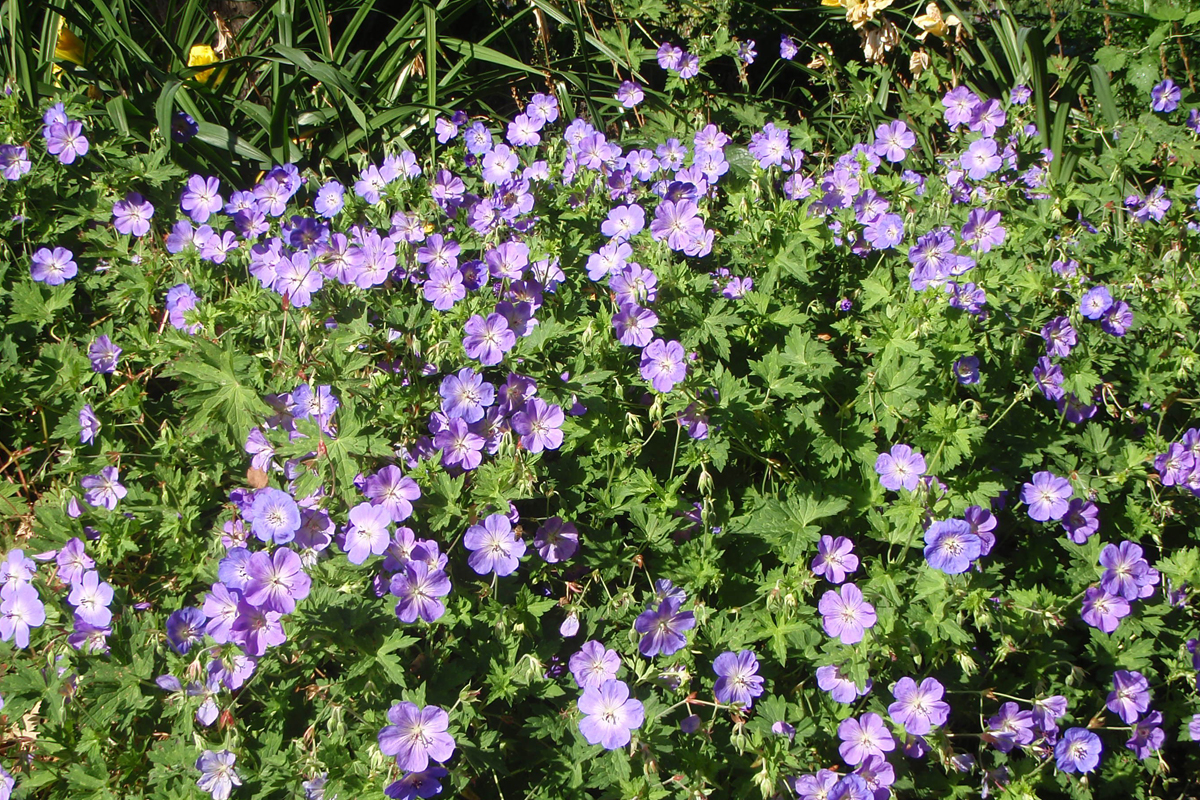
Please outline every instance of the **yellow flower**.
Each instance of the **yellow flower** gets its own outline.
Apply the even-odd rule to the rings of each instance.
[[[855,29],[861,28],[866,23],[874,20],[875,15],[892,4],[892,0],[846,0],[847,19]]]
[[[80,66],[84,65],[86,58],[86,47],[83,41],[65,26],[63,19],[60,15],[58,22],[58,30],[54,54],[56,59],[68,61]]]
[[[926,13],[915,17],[913,22],[923,30],[918,37],[922,42],[931,34],[944,39],[952,28],[958,28],[961,24],[960,20],[953,14],[943,18],[940,8],[936,3],[929,3],[926,9]]]
[[[187,67],[203,66],[216,63],[221,60],[212,47],[205,44],[192,45],[189,53]],[[209,69],[198,72],[194,76],[200,83],[207,83],[212,76],[214,69]],[[214,83],[219,84],[224,78],[228,70],[227,66],[221,70]]]

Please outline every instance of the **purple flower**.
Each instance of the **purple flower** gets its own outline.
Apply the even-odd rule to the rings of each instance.
[[[832,792],[841,779],[837,772],[831,770],[821,769],[814,775],[804,775],[797,778],[794,784],[794,788],[801,800],[828,800]]]
[[[941,699],[944,693],[944,687],[934,678],[926,678],[918,685],[910,676],[899,679],[893,690],[896,701],[889,706],[888,712],[893,721],[903,726],[908,734],[921,735],[930,733],[933,727],[944,725],[948,718],[950,706]]]
[[[977,105],[972,111],[968,129],[975,132],[979,132],[986,137],[992,137],[1000,127],[1004,125],[1007,118],[999,100],[991,99]]]
[[[882,250],[892,248],[898,245],[902,242],[904,234],[903,218],[896,214],[879,214],[864,228],[863,236],[874,248]]]
[[[683,632],[694,627],[696,622],[693,612],[679,611],[683,601],[682,597],[666,597],[660,603],[657,609],[648,608],[635,619],[635,631],[643,635],[639,643],[639,650],[644,656],[651,658],[658,654],[671,655],[686,646],[686,638]]]
[[[189,179],[180,201],[181,208],[195,223],[205,223],[211,215],[221,211],[224,205],[224,201],[220,194],[220,182],[218,178],[192,175]]]
[[[418,772],[410,772],[387,786],[384,791],[385,796],[398,800],[416,800],[416,798],[430,798],[442,792],[441,780],[447,777],[449,773],[446,769],[439,767],[431,767]],[[306,796],[306,800],[323,800],[323,796],[319,798]]]
[[[1153,111],[1161,113],[1168,113],[1173,111],[1177,108],[1182,95],[1181,88],[1168,78],[1151,88],[1151,94],[1152,102],[1151,106]]]
[[[641,86],[631,81],[626,80],[622,82],[615,96],[623,107],[631,109],[640,104],[643,100],[645,96]]]
[[[1145,759],[1161,748],[1167,737],[1161,727],[1163,720],[1161,712],[1153,711],[1136,724],[1130,738],[1127,742],[1126,747],[1134,752],[1139,761]]]
[[[544,125],[540,120],[523,113],[515,117],[508,127],[506,139],[514,146],[537,146],[542,140],[539,132]]]
[[[964,243],[970,244],[972,250],[985,253],[1002,243],[1006,236],[1006,229],[1001,226],[1001,212],[976,208],[969,212],[968,219],[962,230],[962,239]]]
[[[202,611],[208,619],[204,631],[218,643],[222,644],[231,641],[232,635],[231,627],[238,615],[239,605],[242,600],[241,592],[231,590],[222,582],[213,583],[211,592],[205,595]]]
[[[1082,297],[1080,303],[1080,309],[1083,316],[1088,319],[1095,320],[1099,319],[1112,307],[1114,302],[1108,289],[1103,286],[1096,286],[1086,292]]]
[[[454,418],[447,421],[446,427],[434,435],[433,445],[442,451],[442,464],[447,467],[458,467],[468,471],[477,468],[482,460],[482,451],[485,445],[485,439],[470,429],[467,422],[460,418]]]
[[[953,368],[953,372],[958,382],[962,385],[972,385],[978,383],[979,379],[979,361],[978,357],[972,356],[965,356],[955,361]]]
[[[744,42],[740,42],[738,46],[737,57],[747,65],[752,64],[757,56],[754,40],[748,40]]]
[[[621,307],[611,320],[619,341],[624,345],[638,347],[644,347],[651,341],[654,327],[658,324],[658,316],[652,311],[630,303]]]
[[[413,509],[412,502],[421,497],[421,491],[417,483],[411,478],[403,476],[399,468],[389,465],[367,478],[364,493],[375,504],[387,511],[393,522],[401,522],[411,516]]]
[[[892,445],[890,452],[880,454],[875,463],[874,469],[880,477],[880,482],[884,488],[897,491],[902,487],[910,491],[915,491],[921,478],[924,474],[927,466],[922,454],[913,450],[910,446],[903,444]]]
[[[889,123],[880,124],[876,129],[874,150],[876,154],[892,163],[898,163],[904,160],[908,150],[916,144],[916,137],[903,121],[895,120]]]
[[[675,385],[685,379],[687,372],[684,349],[678,341],[672,340],[668,342],[661,339],[655,339],[643,350],[640,365],[640,375],[650,382],[655,390],[666,393],[671,391]]]
[[[563,437],[561,427],[565,418],[561,407],[554,404],[548,404],[539,398],[534,397],[526,400],[523,410],[513,415],[511,422],[513,431],[519,435],[521,446],[532,453],[558,449],[562,445]]]
[[[328,219],[333,217],[344,208],[344,186],[336,180],[330,180],[321,187],[314,198],[313,205],[314,211],[320,216]]]
[[[859,765],[869,756],[874,755],[884,757],[884,753],[894,750],[896,746],[895,740],[885,726],[881,717],[874,713],[867,713],[856,719],[852,717],[844,720],[838,726],[838,735],[842,742],[839,747],[839,752],[846,763],[851,766]]]
[[[72,164],[76,158],[87,154],[90,148],[89,142],[82,132],[82,122],[67,119],[67,122],[56,122],[47,126],[44,130],[44,135],[47,142],[47,151],[51,154],[57,156],[60,163],[67,165]]]
[[[488,251],[485,256],[491,275],[496,278],[518,281],[523,278],[525,270],[529,263],[530,248],[523,242],[513,240],[502,243],[493,249]]]
[[[1113,691],[1109,693],[1106,702],[1106,707],[1121,718],[1127,725],[1131,725],[1149,708],[1150,694],[1148,680],[1138,671],[1117,670],[1113,675]]]
[[[462,273],[458,268],[443,266],[431,266],[429,270],[428,277],[423,286],[423,293],[425,298],[432,302],[434,308],[442,311],[449,310],[456,302],[466,297],[466,290]]]
[[[118,201],[113,206],[114,225],[118,233],[140,237],[149,232],[150,228],[150,221],[154,212],[154,207],[140,194],[136,192],[129,192],[122,201]]]
[[[838,638],[844,644],[854,644],[862,640],[866,629],[874,626],[877,619],[874,606],[864,600],[862,593],[855,584],[848,583],[842,585],[838,592],[826,591],[819,602],[818,609],[823,616],[823,626],[827,635]]]
[[[444,571],[434,568],[420,560],[412,560],[405,565],[403,571],[393,576],[390,582],[390,592],[399,599],[394,610],[401,622],[413,623],[418,617],[426,622],[431,623],[440,618],[445,612],[445,606],[438,598],[448,595],[451,589],[450,580]]]
[[[23,649],[29,646],[29,629],[42,625],[46,620],[45,608],[34,586],[28,583],[18,584],[6,583],[0,590],[0,641],[13,641],[16,647]]]
[[[486,407],[491,406],[495,398],[495,388],[492,384],[484,382],[482,376],[468,368],[464,368],[456,375],[447,376],[440,385],[439,392],[443,399],[441,406],[443,412],[450,418],[460,418],[469,423],[476,422],[483,418]]]
[[[113,588],[106,582],[102,581],[95,570],[87,570],[78,581],[72,582],[67,602],[75,608],[76,617],[96,627],[107,627],[112,621],[112,613],[109,607],[113,598]]]
[[[243,649],[246,655],[256,658],[262,656],[269,647],[277,646],[286,642],[287,636],[282,626],[280,613],[257,608],[242,600],[239,605],[238,616],[231,627],[232,641]]]
[[[1067,512],[1062,521],[1063,526],[1072,542],[1083,545],[1099,529],[1099,510],[1097,505],[1089,500],[1076,498],[1071,500]]]
[[[80,427],[80,441],[84,444],[92,444],[99,433],[101,428],[101,424],[98,418],[95,414],[90,404],[85,404],[80,411],[78,416]]]
[[[974,111],[981,103],[979,99],[968,87],[960,85],[946,94],[941,101],[946,110],[944,114],[946,122],[952,130],[959,126],[970,122]]]
[[[847,574],[856,571],[859,565],[859,557],[852,552],[854,546],[852,541],[845,537],[834,538],[828,535],[823,535],[818,544],[818,555],[813,559],[812,566],[813,572],[824,577],[832,583],[839,584],[843,582]]]
[[[287,614],[295,610],[297,601],[307,598],[311,585],[311,580],[304,571],[300,558],[292,549],[280,547],[270,555],[260,551],[252,555],[247,567],[249,579],[244,591],[246,602],[264,609]]]
[[[628,240],[643,230],[645,226],[645,213],[641,206],[634,204],[616,206],[610,210],[606,219],[601,225],[601,233],[605,236],[619,242]]]
[[[1033,370],[1033,377],[1047,399],[1056,401],[1062,398],[1066,392],[1061,388],[1064,378],[1061,367],[1053,363],[1049,357],[1042,356]]]
[[[1100,584],[1105,591],[1131,601],[1139,598],[1142,586],[1149,583],[1150,564],[1143,558],[1143,549],[1138,545],[1129,541],[1124,541],[1117,545],[1109,543],[1102,549],[1099,559],[1100,565],[1106,568],[1101,578]]]
[[[1104,331],[1113,336],[1123,337],[1133,323],[1133,314],[1128,304],[1123,301],[1118,301],[1101,317],[1101,326]]]
[[[1166,452],[1158,455],[1154,462],[1154,469],[1158,472],[1162,486],[1185,485],[1189,476],[1193,471],[1197,461],[1196,456],[1180,443],[1171,443]]]
[[[621,663],[619,655],[614,651],[606,648],[600,641],[588,641],[569,659],[569,667],[578,686],[582,689],[601,686],[607,681],[615,679]]]
[[[384,755],[395,756],[400,768],[412,772],[425,771],[431,760],[442,764],[451,758],[455,749],[454,739],[447,733],[449,717],[446,711],[436,706],[426,706],[422,709],[412,702],[400,702],[390,708],[387,715],[390,725],[384,727],[378,735],[379,746]]]
[[[511,574],[519,567],[519,559],[526,553],[526,545],[524,541],[515,537],[510,520],[504,514],[490,514],[482,523],[470,526],[463,538],[463,546],[472,552],[468,559],[468,565],[479,575],[494,573],[502,578]]]
[[[1024,484],[1022,490],[1022,500],[1028,507],[1029,516],[1036,521],[1060,520],[1065,516],[1069,508],[1069,501],[1073,492],[1069,480],[1058,476],[1048,471],[1040,471],[1033,475],[1032,481]]]
[[[630,305],[643,305],[654,302],[657,298],[657,277],[653,272],[634,263],[630,263],[617,272],[609,275],[609,285],[613,292],[614,298],[619,306]]]
[[[353,564],[363,564],[370,555],[382,555],[387,548],[390,540],[389,526],[392,520],[392,514],[382,506],[369,503],[359,503],[349,513],[349,525],[345,533],[344,546],[349,561]]]
[[[818,685],[821,689],[829,693],[831,698],[836,702],[846,704],[854,702],[858,697],[863,696],[871,690],[873,683],[869,678],[860,692],[852,678],[842,672],[840,667],[835,665],[826,665],[818,668],[816,672]]]
[[[198,759],[195,766],[202,774],[197,783],[199,788],[211,794],[213,800],[228,800],[234,786],[239,786],[243,783],[233,768],[236,758],[235,754],[227,750],[216,752],[205,749]]]
[[[47,248],[43,247],[36,250],[31,259],[31,277],[36,281],[43,282],[51,286],[57,286],[74,277],[78,274],[78,269],[71,251],[61,247]]]
[[[538,551],[540,556],[548,563],[558,563],[568,560],[577,552],[579,544],[579,538],[577,529],[573,524],[564,522],[560,517],[555,516],[548,519],[538,528],[534,540],[534,546]]]
[[[664,200],[660,202],[655,211],[655,218],[651,223],[650,229],[652,238],[656,241],[666,240],[671,250],[682,251],[704,233],[704,221],[699,217],[697,205],[690,200],[683,199],[678,201]]]
[[[28,173],[32,167],[26,147],[18,145],[0,145],[0,174],[5,180],[16,181]]]
[[[251,530],[261,541],[282,544],[292,541],[301,524],[299,508],[295,500],[288,493],[269,487],[258,490],[246,515],[246,519],[251,523]]]
[[[77,537],[73,537],[60,549],[56,556],[56,563],[58,567],[58,579],[71,585],[77,582],[95,565],[95,561],[86,554],[84,542]]]
[[[495,146],[484,155],[482,161],[482,171],[481,175],[485,184],[500,184],[509,179],[519,163],[517,156],[507,145],[501,144]]]
[[[947,574],[960,574],[967,571],[973,561],[981,556],[982,539],[972,531],[970,524],[961,519],[949,519],[933,523],[926,532],[924,537],[926,544],[924,554],[930,566]]]
[[[200,328],[199,323],[188,325],[185,318],[185,313],[195,309],[200,299],[187,283],[180,283],[168,290],[165,300],[165,308],[168,313],[168,320],[173,327],[179,330],[185,330],[190,334],[195,334]]]
[[[1046,343],[1046,352],[1047,356],[1067,357],[1077,342],[1077,335],[1068,318],[1064,316],[1059,316],[1052,320],[1043,327],[1041,334]]]
[[[1054,751],[1058,770],[1070,773],[1085,773],[1093,771],[1099,763],[1102,746],[1101,741],[1096,734],[1083,728],[1075,727],[1066,731],[1055,747]]]
[[[94,507],[102,506],[110,511],[114,510],[118,502],[127,495],[127,490],[120,484],[118,471],[116,467],[109,466],[102,468],[99,475],[89,475],[81,478],[81,487],[86,490],[84,500]]]
[[[606,680],[598,686],[586,686],[577,704],[584,718],[580,720],[580,731],[589,744],[601,744],[605,749],[614,750],[627,745],[631,738],[630,730],[640,727],[644,720],[644,707],[640,701],[630,698],[628,686],[620,680]]]
[[[798,46],[795,40],[789,34],[782,34],[780,44],[780,57],[785,60],[792,60],[798,53]]]
[[[986,178],[1002,166],[1002,158],[998,152],[996,141],[988,137],[972,142],[960,159],[962,167],[972,180],[981,180]]]
[[[1112,633],[1118,627],[1120,619],[1129,615],[1131,610],[1129,602],[1120,596],[1110,594],[1100,587],[1092,586],[1086,590],[1081,613],[1084,622],[1106,633]]]
[[[467,357],[478,361],[484,366],[492,366],[498,364],[505,353],[512,349],[516,342],[516,335],[509,327],[507,320],[499,313],[490,313],[485,320],[481,315],[473,315],[465,325],[463,343]]]
[[[1009,98],[1012,105],[1023,105],[1028,102],[1032,95],[1030,88],[1022,84],[1018,84],[1011,89]]]
[[[201,610],[191,606],[187,606],[172,613],[168,618],[166,624],[166,633],[168,641],[174,650],[181,655],[186,655],[194,645],[202,642],[207,622],[207,618]]]
[[[714,686],[714,694],[719,703],[736,704],[748,709],[752,706],[754,697],[760,696],[763,692],[763,679],[757,675],[759,664],[753,652],[749,650],[743,650],[737,653],[730,651],[717,656],[713,663],[713,668],[718,677]]]

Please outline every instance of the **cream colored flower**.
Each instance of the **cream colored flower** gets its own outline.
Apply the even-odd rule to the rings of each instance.
[[[943,17],[940,9],[936,3],[928,3],[925,14],[919,15],[914,18],[914,22],[923,32],[917,36],[922,42],[931,34],[944,39],[950,32],[952,28],[957,29],[961,28],[961,21],[954,15]]]
[[[927,52],[923,50],[918,50],[911,53],[909,64],[909,69],[914,78],[918,78],[928,67],[930,63],[930,58]]]
[[[878,64],[884,61],[887,53],[899,43],[900,36],[899,31],[894,24],[889,21],[885,21],[881,26],[868,28],[860,31],[864,56],[869,62]]]

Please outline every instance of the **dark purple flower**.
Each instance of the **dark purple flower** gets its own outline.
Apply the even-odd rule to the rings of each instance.
[[[1161,113],[1169,113],[1176,109],[1182,96],[1181,88],[1173,82],[1170,78],[1166,78],[1151,89],[1152,110]]]
[[[174,650],[182,655],[186,655],[194,645],[202,642],[207,622],[207,618],[200,609],[188,606],[173,612],[168,618],[166,625],[167,639]]]
[[[1135,671],[1117,670],[1113,675],[1113,690],[1107,697],[1106,706],[1110,711],[1117,715],[1128,725],[1132,725],[1144,711],[1148,711],[1150,700],[1150,693],[1148,681],[1140,672]]]
[[[1123,301],[1118,301],[1101,317],[1101,327],[1108,334],[1119,337],[1124,336],[1133,323],[1133,314],[1128,304]]]
[[[987,728],[981,738],[992,744],[1003,753],[1007,753],[1017,746],[1027,746],[1035,740],[1035,721],[1033,713],[1028,710],[1023,710],[1014,702],[1007,702],[1002,705],[997,714],[987,720]]]
[[[484,438],[471,430],[467,422],[460,418],[454,418],[447,421],[446,427],[434,435],[433,445],[442,451],[442,464],[447,467],[458,467],[464,470],[473,470],[482,462],[482,451],[486,443]]]
[[[1066,392],[1061,388],[1064,378],[1061,368],[1046,356],[1042,356],[1033,370],[1033,377],[1047,399],[1056,401],[1062,398]]]
[[[232,640],[249,656],[256,658],[261,657],[269,647],[277,646],[286,642],[287,638],[281,622],[280,612],[269,611],[252,606],[243,599],[240,603],[238,615],[231,628]]]
[[[538,551],[540,556],[548,563],[558,563],[568,560],[577,552],[579,544],[579,537],[577,529],[573,524],[564,522],[560,517],[555,516],[548,519],[538,528],[534,540],[534,546]]]
[[[608,680],[598,686],[586,686],[577,704],[581,713],[585,715],[580,722],[580,731],[589,744],[601,744],[605,749],[614,750],[625,746],[631,739],[631,730],[640,727],[644,720],[644,708],[641,702],[630,697],[629,689],[625,683],[615,680]]]
[[[944,725],[948,718],[950,706],[941,699],[944,693],[944,687],[934,678],[926,678],[918,685],[911,677],[904,677],[897,682],[893,690],[896,701],[889,706],[889,714],[893,721],[903,726],[908,734],[921,735],[930,733],[933,727]]]
[[[1041,334],[1046,343],[1046,352],[1047,356],[1067,357],[1077,342],[1077,335],[1068,318],[1064,316],[1059,316],[1052,320],[1043,327]]]
[[[927,467],[923,455],[904,444],[892,445],[890,452],[879,454],[874,467],[884,488],[897,491],[902,487],[910,491],[915,491],[920,479],[924,474]]]
[[[634,627],[636,632],[643,634],[639,644],[639,650],[644,656],[651,658],[657,654],[670,655],[686,646],[686,638],[683,632],[694,627],[696,622],[693,612],[679,610],[683,600],[677,597],[666,597],[659,605],[657,609],[649,608],[637,617]]]
[[[1071,500],[1066,514],[1063,519],[1063,526],[1071,540],[1078,544],[1084,544],[1099,528],[1098,507],[1093,501],[1076,498]]]
[[[749,650],[743,650],[737,653],[731,651],[720,654],[713,662],[713,668],[718,677],[714,686],[714,694],[718,702],[728,704],[737,704],[745,708],[751,708],[754,699],[763,693],[763,679],[757,675],[759,664],[753,652]]]
[[[869,756],[874,755],[884,757],[884,753],[894,750],[896,746],[895,739],[885,726],[881,717],[874,713],[867,713],[856,719],[852,717],[842,720],[838,727],[838,735],[842,742],[839,747],[839,752],[846,763],[851,766],[859,765]]]
[[[36,281],[43,282],[51,286],[62,285],[65,281],[75,277],[78,273],[78,269],[71,251],[62,247],[47,248],[43,247],[36,250],[31,259],[31,277]]]
[[[832,583],[839,584],[844,581],[847,574],[856,571],[859,565],[859,557],[853,553],[853,542],[847,538],[840,536],[836,538],[828,535],[823,535],[818,544],[818,555],[813,559],[812,566],[813,572],[824,577]]]
[[[455,749],[454,739],[447,733],[449,717],[446,711],[436,706],[426,706],[422,709],[412,702],[400,702],[390,708],[387,715],[392,724],[384,727],[378,735],[379,746],[384,755],[395,756],[400,768],[414,773],[426,770],[431,760],[442,764],[451,758]]]
[[[1054,751],[1058,770],[1069,773],[1085,773],[1093,771],[1099,763],[1102,746],[1100,738],[1094,733],[1083,728],[1076,727],[1068,730],[1057,744]]]
[[[384,791],[385,796],[394,800],[415,800],[419,798],[430,798],[441,793],[442,789],[441,780],[448,776],[449,772],[441,767],[430,767],[424,770],[416,772],[410,772],[387,786]],[[305,800],[318,800],[318,798],[309,798]]]
[[[1022,500],[1028,507],[1029,516],[1036,521],[1060,520],[1065,516],[1069,508],[1069,501],[1073,492],[1071,485],[1068,479],[1057,476],[1048,471],[1041,471],[1034,474],[1032,481],[1024,484],[1022,490]]]
[[[1138,760],[1144,760],[1160,749],[1167,737],[1161,727],[1163,720],[1161,712],[1152,710],[1144,719],[1138,721],[1126,745],[1128,749],[1133,750]]]
[[[972,385],[978,383],[979,379],[979,361],[978,357],[972,356],[965,356],[955,361],[953,367],[953,371],[957,381],[963,385]]]
[[[861,641],[867,628],[873,627],[877,620],[874,606],[864,600],[862,593],[853,583],[842,584],[838,592],[826,591],[819,602],[818,609],[823,616],[823,628],[829,636],[838,638],[844,644],[854,644]]]

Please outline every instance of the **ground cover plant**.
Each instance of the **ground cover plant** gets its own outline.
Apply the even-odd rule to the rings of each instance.
[[[1,797],[762,797],[1189,796],[1200,773],[1196,584],[1200,443],[1195,254],[1200,226],[1196,97],[1165,73],[1144,91],[1115,75],[1104,125],[1049,92],[1044,71],[993,95],[961,80],[936,46],[893,115],[860,129],[832,131],[745,108],[715,123],[694,104],[699,59],[674,40],[654,43],[662,88],[690,101],[670,111],[644,108],[645,88],[625,75],[610,100],[620,124],[597,127],[546,91],[523,96],[511,120],[463,111],[439,116],[419,155],[397,140],[381,151],[303,164],[269,164],[242,185],[177,166],[199,129],[186,113],[140,141],[80,91],[31,106],[19,88],[0,100],[0,418],[5,528],[0,587]],[[888,67],[847,70],[854,86],[878,86]],[[800,54],[784,37],[781,69]]]

